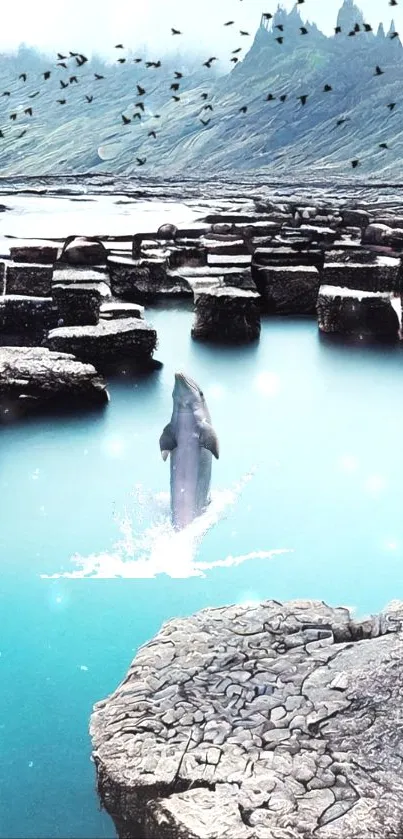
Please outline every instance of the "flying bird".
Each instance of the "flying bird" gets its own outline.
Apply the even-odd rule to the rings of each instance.
[[[126,62],[126,58],[120,58],[116,60],[119,61],[117,62],[122,64]]]
[[[386,142],[383,142],[379,143],[379,148],[384,149],[388,149],[389,147],[387,143]]]
[[[29,107],[24,110],[24,114],[26,114],[30,116],[32,116],[33,112],[32,108],[30,107]]]
[[[182,34],[182,32],[172,27],[171,26],[171,31],[172,35],[178,35]]]
[[[144,103],[141,101],[135,103],[135,107],[138,108],[144,112],[145,108]]]
[[[105,76],[97,73],[94,73],[94,76],[96,80],[100,80],[105,78]]]
[[[384,72],[380,67],[379,65],[376,65],[375,71],[374,75],[376,75],[378,76],[384,73]]]
[[[240,34],[243,36],[249,36],[250,34],[250,33],[246,31],[240,30]]]
[[[210,122],[211,120],[210,119],[206,120],[204,120],[201,118],[200,117],[200,122],[205,126],[207,126]]]
[[[8,98],[11,94],[10,91],[6,91],[2,93],[2,96],[8,96]]]
[[[183,77],[183,74],[182,73],[178,71],[174,71],[175,78],[179,79]]]
[[[301,105],[305,105],[308,97],[308,94],[306,94],[296,97],[301,101]]]
[[[277,37],[274,39],[280,44],[282,44],[284,40],[285,39],[281,36]]]
[[[174,101],[178,102],[180,101],[180,97],[175,95],[174,95],[170,98],[174,99]]]
[[[133,115],[133,119],[137,118],[138,119],[141,121],[141,114],[139,112],[135,112]]]
[[[61,89],[66,89],[68,87],[68,83],[63,81],[64,80],[60,80],[60,85]]]
[[[266,98],[267,101],[274,101],[276,97],[271,93],[269,93]]]
[[[203,106],[203,110],[206,110],[213,111],[213,106],[210,104],[208,104]]]
[[[336,35],[337,34],[338,34],[342,32],[342,30],[341,26],[336,26],[334,30]]]
[[[393,102],[392,103],[388,103],[387,106],[390,110],[391,111],[395,108],[397,103]]]
[[[245,105],[240,108],[239,107],[239,111],[245,114],[247,111],[247,107],[249,107]]]
[[[16,113],[12,113],[11,115],[10,113],[10,119],[14,121],[16,120],[17,116],[17,114]]]
[[[333,89],[331,85],[327,84],[325,84],[323,90],[323,92],[329,92]]]
[[[88,103],[91,103],[93,101],[93,97],[92,95],[90,96],[86,95],[85,97]]]
[[[155,131],[154,130],[150,130],[152,131],[148,132],[148,136],[151,137],[151,136],[156,139],[157,136]]]
[[[238,57],[234,56],[236,57],[231,58],[230,61],[231,62],[235,64],[236,62],[237,64],[239,60]]]
[[[57,58],[60,60],[66,60],[67,58],[68,57],[60,53],[57,53]]]
[[[131,123],[131,119],[127,117],[123,114],[122,115],[122,119],[123,125],[129,125],[127,124]]]
[[[284,103],[285,102],[287,98],[287,94],[281,94],[279,98],[282,103]]]
[[[76,76],[74,75],[69,78],[69,82],[70,84],[74,83],[78,83],[78,80]]]
[[[279,29],[279,31],[283,32],[284,30],[284,25],[282,24],[278,24],[273,27]]]
[[[137,84],[136,87],[137,87],[138,95],[141,96],[145,94],[146,92],[146,91],[141,85]]]
[[[201,96],[202,99],[206,100],[208,97],[208,93],[202,93]]]
[[[68,68],[68,66],[66,62],[58,62],[57,65],[58,66],[63,68],[66,69]]]
[[[170,89],[176,91],[178,91],[180,86],[179,83],[175,83],[177,82],[170,84]]]
[[[305,27],[304,26],[300,27],[301,36],[302,35],[308,34],[308,29]]]
[[[62,105],[65,105],[67,100],[65,99],[58,99],[57,102]]]
[[[118,49],[124,49],[124,45],[120,43],[120,44],[115,45],[115,48]]]
[[[144,165],[146,161],[146,158],[140,158],[136,157],[136,159],[138,163],[139,166]]]
[[[232,54],[236,54],[242,51],[242,47],[240,47],[232,51]]]
[[[228,22],[224,23],[224,26],[228,26],[234,24],[234,21],[226,21]]]
[[[351,161],[351,164],[353,168],[356,168],[360,163],[359,159],[355,159]]]
[[[19,79],[22,79],[25,83],[27,79],[27,75],[26,73],[22,73],[19,75]]]

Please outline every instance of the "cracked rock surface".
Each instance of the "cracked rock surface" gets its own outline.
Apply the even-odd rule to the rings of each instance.
[[[168,621],[153,640],[139,650],[125,679],[111,696],[95,705],[90,726],[100,799],[114,820],[120,839],[339,839],[398,839],[403,836],[403,602],[393,602],[379,615],[356,621],[347,608],[332,608],[320,601],[267,602],[259,605],[206,609],[190,617]]]

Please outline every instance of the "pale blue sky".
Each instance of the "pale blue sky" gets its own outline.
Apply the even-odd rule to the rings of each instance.
[[[70,49],[99,52],[109,56],[114,54],[113,45],[120,41],[132,47],[147,43],[156,54],[169,48],[176,49],[180,43],[210,54],[230,50],[242,44],[245,48],[250,44],[251,38],[239,36],[239,29],[245,29],[253,35],[259,23],[261,11],[274,12],[278,1],[268,0],[15,0],[8,4],[3,18],[0,36],[0,49],[14,48],[23,41],[47,50]],[[393,15],[397,30],[403,31],[403,0],[392,9],[387,0],[362,0],[356,4],[363,10],[366,20],[374,26],[381,20],[388,26]],[[316,22],[326,33],[332,31],[341,0],[306,0],[300,8],[303,17]],[[183,30],[183,36],[171,36],[170,26]],[[286,0],[281,4],[291,9],[295,0]],[[223,23],[228,20],[235,20],[237,25],[224,27]]]

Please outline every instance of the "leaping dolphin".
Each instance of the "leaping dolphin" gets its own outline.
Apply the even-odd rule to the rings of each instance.
[[[171,420],[165,427],[159,440],[161,453],[164,462],[171,453],[170,473],[171,514],[173,526],[177,529],[183,528],[204,511],[209,501],[209,493],[211,476],[212,454],[218,459],[219,455],[218,438],[211,424],[211,419],[203,393],[194,380],[182,373],[176,373],[173,394],[173,410]]]

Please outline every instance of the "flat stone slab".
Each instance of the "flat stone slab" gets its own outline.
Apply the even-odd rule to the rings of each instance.
[[[211,286],[215,286],[219,285],[235,287],[247,291],[256,291],[256,287],[252,279],[250,268],[231,266],[208,266],[196,268],[190,266],[177,269],[168,272],[168,276],[173,279],[176,278],[177,282],[186,281],[190,289],[194,291],[200,287],[200,281],[207,285],[209,281]]]
[[[53,269],[53,264],[31,264],[27,262],[5,262],[5,293],[32,296],[42,296],[46,297],[51,296]]]
[[[42,347],[19,347],[0,347],[0,421],[8,418],[11,409],[9,403],[15,400],[24,401],[24,405],[29,404],[42,405],[53,400],[67,399],[94,404],[103,404],[109,400],[105,382],[92,365],[83,364],[70,354],[54,352]]]
[[[259,339],[261,328],[259,295],[255,292],[229,287],[223,288],[212,288],[195,293],[195,318],[191,333],[193,338],[218,342],[244,343]]]
[[[358,339],[371,338],[396,341],[399,333],[399,319],[392,301],[392,294],[378,292],[378,293],[326,285],[322,285],[319,290],[317,302],[318,325],[321,331],[327,333],[338,333],[344,335],[349,335]]]
[[[16,242],[11,243],[9,247],[10,258],[18,263],[23,262],[41,264],[55,264],[62,246],[52,241],[42,240],[21,240]]]
[[[208,253],[207,257],[207,264],[212,267],[219,267],[223,266],[228,267],[249,268],[251,264],[252,258],[251,254],[215,254]]]
[[[49,348],[56,351],[72,353],[81,360],[109,362],[127,358],[146,360],[151,358],[157,343],[157,334],[154,328],[146,322],[137,318],[122,318],[108,321],[100,320],[98,324],[93,326],[67,326],[51,330],[43,343]]]
[[[120,839],[137,836],[149,839],[379,839],[399,839],[403,817],[402,697],[403,663],[403,602],[392,602],[380,615],[355,620],[347,608],[332,608],[320,601],[267,602],[261,604],[204,610],[189,618],[171,619],[149,643],[140,648],[125,678],[112,695],[94,706],[90,726],[100,799],[113,818]]]
[[[109,283],[109,274],[104,265],[95,267],[69,266],[60,264],[54,268],[53,275],[53,284],[66,283],[91,283],[103,281]]]
[[[268,267],[254,266],[253,277],[257,290],[261,294],[265,311],[269,313],[284,314],[315,314],[317,297],[321,281],[319,272],[316,267],[304,265],[291,265],[285,266],[273,265]]]
[[[129,317],[134,318],[144,318],[144,307],[138,304],[115,301],[102,303],[100,307],[100,319],[110,320],[120,318],[125,318]]]

